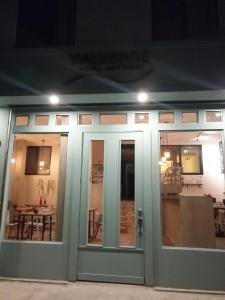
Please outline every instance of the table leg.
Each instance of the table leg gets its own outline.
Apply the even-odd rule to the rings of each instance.
[[[23,216],[22,221],[21,235],[21,239],[23,240],[23,235],[25,220],[25,216]]]
[[[19,214],[18,219],[17,230],[17,234],[16,239],[18,240],[19,239],[20,225],[21,220],[21,216]]]
[[[44,240],[45,224],[46,222],[45,223],[46,219],[46,218],[47,217],[43,216],[43,221],[42,234],[42,240]]]
[[[50,217],[50,222],[49,235],[49,239],[51,242],[52,236],[51,237],[52,228],[52,214]]]
[[[33,221],[34,217],[32,214],[31,219],[32,217],[31,222],[31,229],[30,240],[32,240],[33,234]]]

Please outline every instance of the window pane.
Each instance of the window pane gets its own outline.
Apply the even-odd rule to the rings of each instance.
[[[185,123],[197,123],[198,121],[198,113],[196,112],[183,112],[182,115],[182,122]]]
[[[55,36],[57,32],[55,24],[57,20],[57,6],[54,0],[40,0],[33,3],[28,0],[20,0],[18,7],[18,20],[17,25],[16,46],[19,47],[29,47],[27,48],[36,47],[51,46],[55,45],[56,41],[56,37]]]
[[[101,114],[100,117],[100,124],[105,125],[122,124],[127,124],[127,114]]]
[[[147,113],[135,113],[135,123],[148,123],[149,121],[149,114]]]
[[[213,0],[197,0],[199,1],[191,0],[187,1],[183,0],[176,0],[164,1],[152,0],[152,40],[170,40],[192,38],[203,38],[219,36],[218,15],[218,6],[217,1]]]
[[[203,132],[195,131],[189,132],[187,131],[182,133],[185,138],[181,138],[181,132],[171,131],[170,132],[166,131],[162,131],[160,134],[160,145],[161,143],[160,152],[161,158],[160,163],[162,172],[168,167],[173,165],[173,167],[178,166],[182,167],[182,174],[202,174],[203,170],[202,169],[202,145],[198,145],[202,141],[208,141],[210,132]],[[185,145],[179,145],[179,143],[187,144]],[[188,140],[192,144],[192,145],[188,144]]]
[[[50,146],[27,146],[26,156],[25,171],[25,175],[50,175],[51,155],[52,147]]]
[[[161,155],[166,151],[170,152],[170,157],[166,156],[164,161],[160,160],[160,165],[165,167],[161,169],[161,199],[162,239],[164,245],[171,246],[225,249],[225,225],[224,174],[223,161],[224,153],[221,131],[209,131],[203,132],[189,131],[169,132],[167,145],[161,145]],[[176,156],[180,156],[181,165],[177,164]],[[196,136],[203,135],[208,138],[196,139]],[[199,164],[202,160],[203,167]],[[185,173],[182,174],[181,167]],[[194,176],[191,172],[195,172]]]
[[[69,123],[69,116],[67,115],[57,115],[56,118],[56,125],[68,125]]]
[[[175,120],[174,113],[159,113],[159,122],[162,123],[174,123]]]
[[[132,140],[125,140],[121,142],[121,190],[120,213],[120,246],[135,246],[135,142]]]
[[[220,111],[206,111],[206,121],[209,122],[221,122],[222,120],[222,112]]]
[[[28,126],[29,121],[29,117],[27,116],[17,116],[16,119],[16,126]]]
[[[82,125],[92,125],[92,115],[90,114],[80,114],[79,117],[79,124]]]
[[[89,189],[88,197],[89,199],[88,204],[89,202],[88,209],[88,244],[102,244],[103,232],[103,198],[104,170],[104,141],[98,140],[92,140],[90,146],[90,161],[89,170],[90,174]]]
[[[181,39],[186,37],[186,21],[187,23],[185,8],[185,0],[176,0],[164,1],[152,0],[152,40],[162,40]]]
[[[35,118],[35,125],[40,126],[47,126],[49,121],[49,116],[47,115],[37,115]]]
[[[218,19],[218,5],[217,1],[213,0],[200,0],[196,1],[192,0],[193,1],[188,1],[187,9],[188,23],[188,37],[193,38],[201,38],[214,37],[219,35]]]
[[[58,134],[17,134],[14,140],[13,153],[11,161],[11,170],[8,208],[6,218],[6,225],[5,238],[10,239],[12,238],[21,240],[60,241],[62,240],[62,234],[64,203],[65,169],[67,154],[67,136],[62,136]],[[39,175],[25,175],[25,169],[32,169],[32,159],[37,161],[40,156],[39,150],[43,137],[49,146],[45,149],[51,148],[51,153],[52,159],[49,166],[49,175],[45,174]],[[46,156],[44,151],[43,158],[45,159]],[[36,164],[34,169],[37,169]]]

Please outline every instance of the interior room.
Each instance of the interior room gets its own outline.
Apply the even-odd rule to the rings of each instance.
[[[160,134],[160,147],[161,191],[161,209],[163,244],[169,246],[177,246],[205,248],[220,248],[225,249],[225,205],[224,174],[224,151],[222,131],[217,131],[162,131]]]
[[[62,155],[62,150],[67,138],[59,135],[61,134],[16,134],[14,137],[13,151],[11,161],[11,169],[9,191],[8,207],[6,219],[6,225],[5,238],[21,240],[25,239],[34,240],[46,240],[50,241],[61,240],[63,208],[63,199],[61,196],[61,188],[58,187],[58,183],[62,178],[63,171],[61,165],[66,158],[66,154]]]
[[[120,215],[120,240],[119,242],[121,246],[135,246],[135,144],[133,140],[122,140],[120,146],[121,159],[120,172],[120,209],[119,207]],[[90,171],[89,194],[89,204],[88,227],[88,244],[102,244],[104,227],[103,221],[104,193],[104,182],[105,176],[104,169],[104,149],[105,145],[103,140],[92,140],[90,147]]]

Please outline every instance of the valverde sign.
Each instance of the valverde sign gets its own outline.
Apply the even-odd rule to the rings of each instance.
[[[114,80],[126,82],[133,81],[145,76],[153,71],[151,60],[151,50],[135,50],[131,51],[127,50],[104,52],[89,52],[69,54],[73,63],[76,67],[79,72],[86,74],[100,73],[105,77],[109,77]]]

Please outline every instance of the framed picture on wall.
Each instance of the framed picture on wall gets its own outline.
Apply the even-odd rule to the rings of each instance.
[[[51,146],[29,146],[27,147],[26,158],[25,171],[25,175],[50,175],[51,156],[52,148]]]

